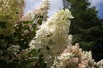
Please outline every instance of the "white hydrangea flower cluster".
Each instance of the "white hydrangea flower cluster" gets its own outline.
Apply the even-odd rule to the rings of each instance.
[[[86,51],[82,51],[82,50],[83,49],[79,48],[79,44],[78,43],[74,45],[76,46],[74,46],[71,45],[67,47],[67,49],[65,49],[61,55],[55,59],[53,66],[50,68],[103,68],[103,60],[100,61],[96,63],[93,59],[92,56],[91,51],[87,52]]]
[[[64,49],[65,47],[66,42],[67,44],[68,34],[69,32],[70,20],[68,19],[73,18],[70,11],[67,9],[64,10],[61,10],[56,13],[50,18],[48,19],[46,23],[43,23],[40,27],[40,28],[36,33],[36,34],[35,38],[31,41],[29,45],[31,49],[41,49],[41,53],[46,57],[45,59],[47,60],[48,64],[54,63],[53,62],[54,57],[59,55]]]
[[[48,11],[50,6],[50,0],[43,0],[39,7],[35,10],[34,8],[33,13],[35,15],[40,15],[46,18],[47,18]]]
[[[19,53],[20,49],[20,46],[16,45],[9,45],[11,46],[7,48],[6,53],[8,54],[5,54],[5,50],[0,50],[0,56],[1,54],[0,59],[1,60],[3,60],[8,62],[9,61],[15,60],[17,57],[14,57]],[[11,59],[10,60],[10,58],[11,58]]]
[[[15,24],[19,21],[21,21],[19,19],[21,18],[23,11],[24,2],[23,4],[24,0],[0,0],[0,34],[2,34],[6,36],[11,35],[14,31],[13,27],[14,27]]]
[[[69,60],[67,59],[72,59],[73,55],[72,53],[62,53],[61,55],[56,58],[55,57],[54,64],[53,65],[55,66],[50,68],[56,68],[54,67],[59,68],[65,68],[66,64],[70,64],[68,62]],[[59,62],[59,63],[58,64],[58,62]]]
[[[38,8],[35,9],[29,12],[23,16],[21,20],[24,21],[31,20],[35,17],[34,16],[38,15],[43,16],[44,20],[46,20],[48,16],[47,16],[50,5],[50,1],[48,0],[43,0]]]
[[[11,54],[16,55],[20,50],[19,51],[20,47],[21,46],[15,45],[10,46],[8,49],[7,47],[7,51]]]
[[[98,68],[103,68],[103,60],[102,60],[97,63]]]

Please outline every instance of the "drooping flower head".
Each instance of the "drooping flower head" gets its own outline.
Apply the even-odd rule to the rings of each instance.
[[[65,45],[67,42],[69,29],[70,23],[70,18],[73,18],[70,11],[67,9],[63,10],[61,10],[56,13],[50,18],[48,19],[46,23],[43,23],[40,27],[40,28],[36,33],[36,34],[35,38],[31,41],[30,45],[29,45],[31,49],[41,49],[41,53],[46,57],[45,59],[47,60],[48,64],[52,64],[53,62],[54,57],[58,55],[64,50],[65,46]],[[49,60],[52,59],[51,61]]]

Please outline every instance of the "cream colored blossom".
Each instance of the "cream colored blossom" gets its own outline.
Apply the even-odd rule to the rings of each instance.
[[[64,49],[65,48],[65,44],[67,43],[69,28],[70,24],[70,20],[68,19],[73,18],[70,11],[67,9],[65,10],[61,10],[56,13],[50,18],[47,20],[47,22],[41,25],[40,28],[36,33],[36,35],[34,39],[33,39],[29,45],[31,49],[41,49],[41,53],[46,57],[45,59],[48,63],[50,66],[53,62],[54,57],[59,55]]]
[[[90,50],[89,52],[85,52],[83,56],[82,55],[82,59],[92,59],[92,54]]]
[[[39,7],[36,7],[38,8],[31,10],[33,11],[30,11],[22,17],[21,21],[24,21],[31,20],[35,17],[33,16],[43,16],[43,19],[46,20],[48,16],[47,16],[50,4],[49,6],[49,2],[51,1],[47,0],[42,0],[41,5],[40,3]]]
[[[7,51],[11,54],[12,54],[16,55],[18,51],[19,53],[20,49],[19,51],[20,47],[21,46],[13,45],[11,46],[8,48],[7,47]]]
[[[72,36],[71,33],[68,37],[68,44],[71,45],[72,43],[73,34]]]
[[[73,45],[72,47],[71,45],[66,48],[62,53],[60,56],[57,56],[60,58],[56,58],[54,61],[54,63],[52,67],[50,68],[103,68],[103,60],[100,61],[96,63],[92,58],[92,56],[91,51],[87,52],[88,51],[83,51],[81,50],[83,49],[79,48],[79,44],[75,44],[75,46]]]
[[[37,9],[34,9],[33,12],[34,15],[39,15],[43,16],[47,15],[50,5],[49,4],[50,0],[42,0],[42,2]]]
[[[14,31],[14,25],[18,22],[19,22],[23,12],[24,0],[0,0],[0,34],[2,34],[6,36],[11,35]]]
[[[97,65],[99,68],[103,68],[103,59],[101,60],[97,63]]]

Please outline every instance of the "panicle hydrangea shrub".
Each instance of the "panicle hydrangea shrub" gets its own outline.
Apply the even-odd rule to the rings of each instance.
[[[19,68],[47,68],[47,66],[53,68],[103,68],[103,60],[99,61],[100,62],[95,62],[92,57],[91,52],[91,51],[88,52],[84,51],[80,48],[78,43],[74,45],[72,45],[72,35],[69,35],[69,38],[68,36],[70,23],[70,19],[73,18],[70,11],[67,9],[56,12],[51,18],[47,19],[47,17],[49,6],[49,0],[43,0],[39,7],[28,13],[22,17],[23,12],[24,0],[0,0],[0,41],[0,68],[14,68],[12,67]],[[40,27],[36,27],[38,26],[38,23]],[[36,31],[36,35],[35,37],[35,33]],[[44,22],[46,23],[41,23]],[[45,64],[47,63],[48,65]],[[36,29],[37,28],[39,29]]]

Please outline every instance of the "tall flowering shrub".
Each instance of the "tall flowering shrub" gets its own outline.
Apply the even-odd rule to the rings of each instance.
[[[29,43],[34,36],[35,38],[35,33],[37,29],[37,22],[42,23],[43,18],[38,15],[32,14],[35,16],[30,20],[25,20],[25,17],[24,19],[22,18],[26,15],[23,16],[23,12],[24,2],[23,0],[12,0],[14,1],[10,0],[6,1],[7,0],[1,0],[0,3],[0,5],[4,7],[5,8],[0,7],[0,28],[2,28],[0,32],[0,68],[5,68],[9,67],[10,68],[15,67],[15,68],[34,67],[35,65],[33,63],[34,61],[35,60],[30,58],[30,57],[34,58],[32,57],[38,53],[36,51],[32,51],[34,52],[27,50],[29,49]],[[36,62],[40,61],[40,62],[44,60],[41,58],[39,58]],[[45,0],[41,3],[46,3],[44,2],[48,0]],[[34,55],[32,56],[31,56],[31,52]],[[43,67],[46,65],[40,65]],[[26,16],[26,18],[28,17],[30,16]],[[47,4],[49,3],[48,1]],[[11,24],[13,25],[8,25]],[[7,7],[8,5],[8,9]],[[9,29],[11,30],[8,30]],[[9,32],[6,32],[7,31]],[[36,66],[37,68],[37,65]]]
[[[102,61],[96,63],[92,58],[91,53],[92,52],[86,52],[81,50],[83,49],[79,48],[79,44],[77,44],[74,46],[72,46],[72,38],[73,36],[68,34],[69,33],[70,19],[73,18],[70,11],[67,9],[56,12],[53,16],[49,18],[47,17],[49,6],[49,0],[43,0],[39,7],[30,12],[23,16],[23,11],[24,1],[22,0],[0,0],[0,41],[0,68],[49,68],[47,67],[56,68],[103,68],[103,60],[100,60]],[[69,35],[69,37],[67,36]]]

